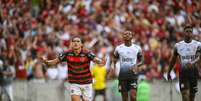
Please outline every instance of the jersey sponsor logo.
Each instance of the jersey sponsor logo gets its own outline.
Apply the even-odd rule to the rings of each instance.
[[[133,59],[131,58],[122,58],[122,62],[132,62]]]
[[[192,59],[190,60],[196,59],[197,56],[195,55],[187,55],[185,56],[181,56],[183,60],[184,59]]]

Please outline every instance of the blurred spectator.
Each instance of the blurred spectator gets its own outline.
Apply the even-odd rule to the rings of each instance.
[[[1,87],[3,87],[5,89],[9,96],[11,101],[15,100],[13,98],[13,90],[12,83],[15,76],[15,71],[14,66],[9,64],[9,62],[8,64],[6,60],[4,63],[1,59],[0,62],[0,83]]]
[[[193,27],[193,33],[196,40],[201,40],[201,27],[200,25],[201,11],[200,7],[201,5],[199,0],[183,0],[179,1],[175,0],[118,0],[76,0],[0,0],[0,55],[4,54],[4,50],[8,51],[9,57],[8,61],[12,61],[15,65],[17,78],[26,78],[29,73],[27,67],[24,67],[28,57],[31,57],[33,61],[37,58],[37,53],[45,49],[51,48],[54,53],[60,52],[68,46],[69,46],[69,39],[74,35],[79,35],[83,37],[86,47],[91,48],[97,55],[100,47],[106,46],[107,49],[113,50],[115,46],[121,43],[121,37],[119,33],[126,29],[129,29],[136,33],[134,41],[143,47],[145,52],[145,59],[146,65],[150,70],[150,75],[159,75],[151,77],[160,79],[168,62],[167,60],[170,56],[170,51],[174,43],[179,41],[183,38],[182,28],[185,23],[190,23]],[[147,60],[154,60],[158,68],[151,66],[152,62]],[[39,53],[43,55],[47,53]]]
[[[45,81],[45,73],[44,68],[41,62],[38,61],[34,64],[33,69],[33,77],[32,81],[35,82],[40,83],[44,83]]]
[[[58,65],[58,79],[63,80],[64,80],[68,77],[67,74],[68,70],[67,67],[66,69],[67,65],[66,63],[62,63]]]

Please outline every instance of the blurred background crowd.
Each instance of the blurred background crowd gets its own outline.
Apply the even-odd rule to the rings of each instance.
[[[148,79],[162,79],[167,70],[169,61],[174,44],[182,39],[183,27],[185,24],[190,23],[193,27],[193,34],[195,39],[200,40],[201,38],[201,0],[0,0],[0,60],[3,61],[4,65],[15,67],[16,78],[19,79],[42,78],[61,79],[66,79],[66,64],[64,63],[57,65],[55,69],[47,69],[37,58],[45,55],[49,59],[53,59],[58,56],[59,53],[69,48],[69,43],[72,36],[79,35],[84,39],[84,45],[93,51],[96,55],[101,57],[103,53],[107,53],[109,57],[115,47],[121,43],[121,33],[126,30],[130,30],[135,33],[133,42],[140,45],[143,50],[145,61],[144,66],[147,68],[145,72]],[[180,67],[177,63],[175,70],[177,75]],[[110,67],[108,64],[106,68]]]

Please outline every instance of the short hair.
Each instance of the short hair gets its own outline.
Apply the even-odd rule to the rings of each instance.
[[[130,33],[133,37],[134,33],[132,31],[128,30],[127,30],[124,32],[122,33]]]
[[[184,31],[188,29],[191,29],[192,31],[193,27],[191,25],[187,25],[184,27]]]
[[[75,38],[79,38],[81,41],[81,43],[84,43],[84,41],[82,37],[77,35],[75,37],[74,35],[71,39],[72,42]]]

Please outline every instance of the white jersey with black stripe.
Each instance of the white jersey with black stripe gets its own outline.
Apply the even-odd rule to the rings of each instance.
[[[181,65],[185,65],[187,63],[192,63],[197,57],[198,56],[197,51],[198,47],[201,47],[201,42],[194,40],[193,40],[189,43],[184,42],[186,41],[181,41],[175,44],[175,48],[177,49],[177,52],[180,58],[181,64]]]
[[[114,52],[115,57],[116,56],[118,55],[119,57],[120,65],[120,69],[127,68],[127,69],[134,66],[137,62],[137,57],[138,53],[142,52],[141,48],[139,48],[141,47],[135,44],[132,44],[132,45],[128,47],[129,46],[125,46],[125,44],[120,44],[122,45],[117,46]]]

